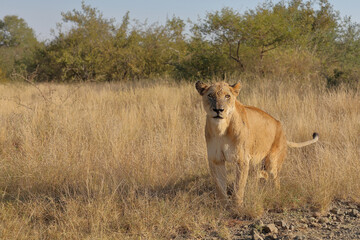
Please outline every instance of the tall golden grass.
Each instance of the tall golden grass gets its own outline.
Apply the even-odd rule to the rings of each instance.
[[[20,84],[0,85],[0,239],[140,239],[203,238],[210,236],[225,238],[232,237],[226,221],[234,216],[234,211],[224,210],[216,201],[213,185],[208,172],[204,134],[205,113],[193,84],[160,82],[155,84],[134,84],[118,83],[71,85],[41,84],[33,86]],[[249,181],[244,207],[235,212],[237,216],[255,217],[267,210],[277,208],[288,209],[296,207],[309,206],[319,209],[326,209],[335,198],[345,198],[360,201],[360,93],[354,90],[342,89],[331,91],[307,84],[282,83],[263,79],[257,84],[244,84],[240,97],[241,102],[261,108],[282,122],[289,140],[300,141],[309,139],[315,130],[320,134],[320,141],[314,145],[301,149],[290,149],[281,174],[281,193],[274,196],[272,190]],[[231,164],[228,168],[231,174]]]

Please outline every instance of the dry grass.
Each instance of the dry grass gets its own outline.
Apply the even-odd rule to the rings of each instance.
[[[7,239],[137,239],[203,238],[207,236],[230,237],[227,220],[234,216],[231,212],[224,210],[216,203],[213,188],[208,172],[204,134],[205,114],[193,84],[174,84],[160,83],[147,86],[120,84],[67,85],[44,84],[37,87],[26,85],[0,85],[0,238]],[[244,208],[238,211],[239,215],[256,216],[268,209],[277,208],[287,209],[307,205],[322,209],[326,208],[334,198],[360,199],[360,93],[344,89],[333,92],[311,86],[290,84],[271,84],[264,81],[259,85],[244,85],[240,98],[243,103],[261,108],[282,121],[289,139],[293,141],[307,140],[315,130],[320,133],[320,142],[307,148],[290,150],[281,175],[282,190],[280,195],[274,197],[271,190],[248,187]],[[255,185],[250,181],[248,186]]]

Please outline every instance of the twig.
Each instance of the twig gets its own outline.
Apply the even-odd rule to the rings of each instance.
[[[42,91],[34,82],[34,80],[37,75],[38,68],[36,68],[36,70],[30,74],[25,76],[22,75],[17,73],[13,73],[12,75],[21,79],[25,82],[31,85],[36,88],[38,92],[39,92],[41,96],[44,100],[44,101],[48,103],[55,104],[50,100],[48,99]]]
[[[11,102],[13,102],[18,105],[18,106],[23,107],[29,110],[33,111],[35,110],[31,107],[21,103],[21,101],[19,97],[17,97],[17,101],[13,99],[5,98],[0,98],[0,100]]]

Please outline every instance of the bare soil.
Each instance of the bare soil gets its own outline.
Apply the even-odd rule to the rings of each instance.
[[[273,212],[269,211],[260,218],[252,221],[247,221],[240,219],[234,219],[228,221],[232,232],[232,239],[246,240],[253,239],[259,240],[266,239],[302,240],[309,239],[317,240],[324,239],[360,239],[360,204],[346,201],[337,201],[333,203],[328,212],[324,213],[313,211],[309,209],[297,209],[281,212]]]

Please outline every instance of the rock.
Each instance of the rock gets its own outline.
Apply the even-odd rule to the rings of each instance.
[[[315,217],[310,217],[309,220],[309,222],[314,223],[312,222],[317,222],[317,219],[313,218]]]
[[[289,228],[289,230],[294,231],[295,229],[295,227],[292,223]]]
[[[342,222],[344,221],[344,216],[341,215],[337,217],[339,218],[336,219],[336,221],[341,223]]]
[[[305,223],[301,223],[297,226],[299,226],[299,228],[307,229],[308,227],[309,226]]]
[[[256,221],[252,224],[248,226],[252,227],[254,229],[259,231],[260,232],[261,232],[264,225],[263,221],[259,219],[259,220]]]
[[[326,224],[330,222],[330,220],[329,219],[325,217],[320,217],[322,218],[319,218],[318,222],[322,224],[326,223],[324,224]]]
[[[319,218],[323,215],[319,212],[314,212],[313,215],[313,217],[318,218]]]
[[[358,206],[353,203],[349,203],[347,204],[349,208],[356,209],[357,207]]]
[[[278,230],[276,226],[274,225],[276,224],[268,224],[264,226],[263,229],[263,233],[268,234],[266,233],[271,233],[275,234],[278,233]]]
[[[304,235],[300,235],[302,234],[296,236],[295,235],[294,240],[306,240],[306,236]]]
[[[324,229],[331,232],[333,228],[328,226]]]
[[[257,226],[263,226],[264,225],[263,221],[259,219],[260,220],[255,221],[254,225]]]
[[[286,222],[282,220],[278,220],[280,221],[275,221],[274,223],[275,225],[284,229],[287,229],[288,227]]]
[[[315,222],[311,222],[313,223],[310,223],[310,227],[315,228],[320,227],[320,224]]]
[[[265,240],[273,240],[277,239],[277,237],[274,233],[274,235],[269,235],[265,237]]]
[[[309,238],[312,240],[322,240],[322,238],[316,236],[314,237]]]
[[[347,230],[351,228],[349,225],[343,225],[342,224],[341,229],[343,229]]]
[[[263,238],[258,231],[254,229],[252,235],[252,239],[255,240],[263,240]]]
[[[345,214],[344,210],[343,210],[339,208],[336,207],[332,209],[331,208],[330,213],[337,215],[344,215]]]
[[[302,218],[298,221],[300,221],[300,223],[307,223],[307,220],[304,218]]]
[[[335,207],[331,209],[330,212],[337,215],[339,211],[340,210],[336,207]]]
[[[352,209],[348,212],[348,216],[349,215],[353,217],[359,217],[360,215],[359,211],[356,209]]]
[[[287,234],[289,235],[285,235],[280,239],[283,240],[291,240],[295,237],[291,234]]]

